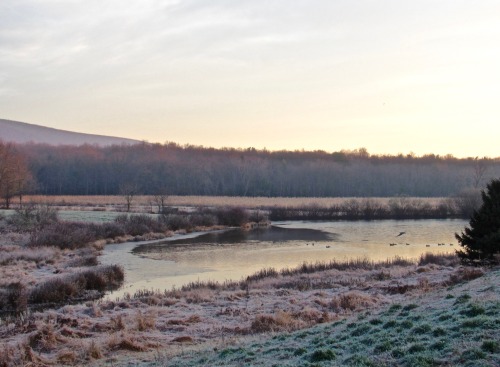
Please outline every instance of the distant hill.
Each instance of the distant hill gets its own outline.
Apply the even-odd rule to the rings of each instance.
[[[38,125],[15,121],[0,119],[0,140],[5,142],[24,143],[32,142],[53,145],[78,145],[89,144],[102,146],[128,144],[129,145],[140,143],[140,141],[131,139],[99,135],[80,133],[45,127]]]

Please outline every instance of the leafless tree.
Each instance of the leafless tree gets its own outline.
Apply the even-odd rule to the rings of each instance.
[[[125,183],[119,186],[120,193],[124,198],[126,202],[127,210],[127,212],[130,212],[131,206],[132,203],[134,198],[137,194],[138,192],[138,188],[136,184],[132,183]]]
[[[474,168],[473,179],[473,187],[477,189],[478,188],[480,187],[485,175],[488,169],[487,163],[487,159],[485,158],[479,159],[477,156],[474,160],[474,165],[473,170]]]
[[[158,193],[153,196],[153,202],[158,209],[158,213],[163,213],[165,208],[168,196],[167,194],[163,193]]]

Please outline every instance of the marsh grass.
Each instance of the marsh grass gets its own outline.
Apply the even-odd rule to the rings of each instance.
[[[10,265],[22,261],[33,262],[37,264],[44,262],[53,262],[56,258],[60,256],[60,251],[53,247],[41,247],[34,249],[27,250],[27,249],[21,247],[13,246],[12,247],[0,246],[0,266]]]
[[[325,289],[330,288],[336,284],[342,284],[342,279],[309,279],[297,277],[297,275],[318,273],[330,270],[337,270],[341,271],[354,270],[364,270],[368,271],[377,270],[382,270],[384,280],[390,277],[384,273],[388,268],[395,267],[408,267],[415,266],[415,261],[397,256],[383,261],[373,261],[366,258],[351,259],[343,261],[334,260],[327,262],[304,263],[294,268],[284,268],[280,270],[271,267],[263,269],[239,281],[228,281],[220,282],[211,280],[203,281],[199,280],[185,284],[178,290],[167,291],[160,292],[145,290],[141,290],[135,293],[132,297],[136,299],[141,299],[145,302],[155,296],[178,298],[178,292],[198,291],[202,289],[208,289],[213,291],[241,289],[248,293],[252,283],[266,279],[279,278],[289,278],[290,282],[282,281],[280,287],[284,289],[296,289],[302,291],[313,289]],[[431,286],[428,282],[424,281],[417,285],[401,284],[392,285],[387,287],[388,292],[392,294],[403,294],[415,288],[427,289]],[[208,301],[202,296],[198,296],[194,293],[192,293],[191,301],[196,303]],[[362,286],[363,280],[349,279],[344,285],[351,285],[355,282]],[[432,258],[439,263],[441,255],[437,255]],[[449,257],[449,255],[443,255],[442,256]]]
[[[270,209],[270,220],[358,220],[403,219],[436,219],[465,217],[462,212],[452,201],[447,199],[435,200],[431,200],[419,198],[396,197],[384,200],[373,198],[356,199],[352,198],[327,205],[321,205],[317,203],[309,203],[304,205],[292,206],[275,206]]]
[[[456,266],[461,262],[456,254],[436,254],[428,252],[421,255],[418,261],[418,266],[423,266],[431,264],[446,266]]]

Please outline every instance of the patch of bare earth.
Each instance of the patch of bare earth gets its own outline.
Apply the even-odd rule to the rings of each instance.
[[[143,292],[119,300],[66,306],[56,310],[49,310],[2,321],[0,332],[3,348],[1,352],[0,364],[11,365],[27,363],[54,365],[91,363],[102,364],[135,360],[153,360],[160,353],[164,356],[175,355],[185,350],[212,347],[217,348],[264,333],[271,333],[296,330],[346,317],[367,310],[374,310],[391,303],[399,302],[408,297],[418,297],[450,285],[479,277],[483,274],[482,270],[461,267],[454,264],[442,264],[428,263],[424,265],[388,265],[365,268],[332,269],[323,271],[286,275],[274,274],[270,277],[259,277],[238,283],[197,285],[179,290],[164,292]]]

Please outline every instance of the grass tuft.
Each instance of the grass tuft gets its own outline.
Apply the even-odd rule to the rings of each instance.
[[[336,357],[336,355],[334,351],[330,349],[321,349],[314,351],[311,355],[309,359],[312,362],[333,361]]]

